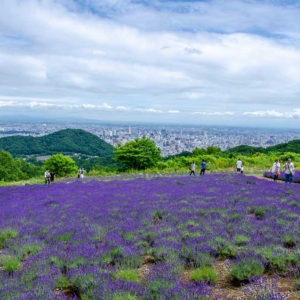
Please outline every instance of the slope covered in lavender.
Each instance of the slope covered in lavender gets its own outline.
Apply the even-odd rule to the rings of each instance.
[[[297,283],[300,267],[300,184],[285,185],[242,175],[228,175],[217,174],[199,177],[158,178],[103,182],[95,181],[83,183],[58,184],[0,188],[0,299],[63,299],[69,297],[80,299],[225,299],[217,265],[225,262],[228,273],[228,285],[246,286],[235,288],[252,299],[283,299],[284,294],[276,284],[279,277],[274,278],[272,288],[267,288],[266,278],[278,275]]]

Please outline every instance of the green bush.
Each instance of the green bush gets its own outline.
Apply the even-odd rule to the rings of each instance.
[[[208,282],[209,283],[216,284],[217,282],[217,275],[215,271],[215,270],[210,267],[203,267],[205,268],[196,269],[191,272],[190,277],[191,280],[194,281]]]
[[[250,261],[245,261],[240,263],[236,265],[231,269],[230,274],[233,280],[236,280],[240,282],[243,281],[247,280],[256,275],[260,275],[263,274],[264,270],[264,266],[259,262],[255,260],[248,260]]]
[[[114,278],[128,281],[137,282],[141,279],[140,278],[136,270],[132,270],[128,269],[130,270],[121,270],[114,274]]]
[[[217,255],[222,258],[235,258],[236,256],[236,251],[237,251],[236,247],[231,244],[228,240],[218,237],[215,239],[217,250]]]
[[[265,216],[266,212],[266,208],[264,207],[259,207],[255,209],[254,212],[255,216],[260,219],[261,219]]]
[[[21,267],[21,265],[19,259],[16,257],[5,256],[2,260],[2,265],[4,269],[4,271],[9,272],[7,273],[11,274],[16,271],[20,269]]]
[[[236,235],[234,238],[235,244],[239,246],[242,246],[248,243],[251,239],[248,237],[244,235]]]
[[[11,238],[16,238],[18,236],[18,232],[12,229],[6,229],[0,232],[0,249],[4,248],[5,242],[7,240]]]

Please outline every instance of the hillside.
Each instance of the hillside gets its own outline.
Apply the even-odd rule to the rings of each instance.
[[[254,147],[246,145],[241,145],[227,150],[226,153],[231,153],[233,154],[238,153],[244,155],[250,155],[254,153],[263,153],[267,154],[273,152],[285,153],[286,152],[292,152],[300,154],[300,140],[294,140],[287,143],[277,144],[279,145],[271,146],[266,148],[258,147]]]
[[[26,155],[49,155],[57,153],[69,154],[78,153],[92,156],[111,157],[113,153],[113,147],[95,135],[80,129],[66,129],[42,137],[22,136],[13,136],[0,138],[0,149],[10,152],[15,157]]]

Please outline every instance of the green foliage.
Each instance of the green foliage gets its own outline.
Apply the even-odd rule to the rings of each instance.
[[[66,232],[66,233],[59,235],[58,238],[59,241],[63,241],[66,242],[70,240],[73,235],[73,232]]]
[[[24,245],[21,249],[21,255],[19,256],[22,261],[27,255],[34,255],[38,253],[42,248],[42,246],[38,244],[30,244],[28,245]]]
[[[20,162],[12,157],[9,152],[1,151],[0,154],[0,180],[7,181],[14,181],[23,180],[28,178],[28,175],[22,171],[20,164]]]
[[[214,269],[210,267],[203,267],[205,268],[196,269],[191,271],[190,277],[192,281],[197,281],[206,282],[214,284],[218,283],[217,282],[217,275]]]
[[[296,261],[294,254],[290,253],[288,253],[285,249],[278,247],[277,246],[274,250],[274,247],[265,247],[258,251],[257,251],[261,256],[266,263],[266,269],[271,271],[274,272],[284,272],[288,271],[289,266],[295,261]]]
[[[236,235],[234,238],[235,244],[239,246],[242,246],[247,244],[251,239],[248,237],[244,235]]]
[[[54,171],[55,175],[61,177],[59,176],[63,176],[70,175],[76,173],[78,168],[72,158],[64,156],[65,155],[59,154],[55,154],[45,161],[44,165],[44,169],[47,170]]]
[[[117,279],[125,280],[127,281],[138,282],[140,280],[137,270],[128,269],[130,270],[121,270],[115,273],[114,276]]]
[[[207,253],[203,253],[199,251],[192,250],[191,247],[183,247],[180,251],[179,253],[179,257],[185,261],[185,263],[186,267],[193,268],[203,268],[212,266],[213,260],[211,256]]]
[[[31,155],[51,155],[57,153],[70,154],[79,153],[93,156],[108,157],[112,157],[113,151],[113,147],[95,135],[80,129],[65,129],[42,137],[22,136],[13,136],[0,138],[0,149],[3,149],[9,152],[14,156]]]
[[[266,212],[266,208],[264,207],[259,207],[255,209],[254,212],[255,216],[260,219],[261,219],[265,216]]]
[[[236,280],[240,282],[243,281],[247,280],[256,275],[262,275],[264,271],[264,267],[262,264],[255,260],[248,260],[250,261],[245,261],[240,263],[236,265],[231,269],[230,274],[233,280]]]
[[[2,260],[2,262],[1,263],[4,269],[4,271],[9,272],[7,273],[11,274],[16,271],[20,269],[21,267],[21,265],[19,259],[16,257],[5,256]]]
[[[129,293],[124,292],[121,292],[114,294],[112,300],[138,300],[138,298],[136,296]]]
[[[61,276],[57,279],[56,283],[56,287],[60,289],[66,289],[70,287],[71,285],[71,284],[67,277],[63,276]]]
[[[0,232],[0,249],[4,248],[5,242],[7,240],[11,238],[16,238],[18,236],[18,232],[12,229],[6,229]]]
[[[300,291],[300,278],[298,278],[295,280],[294,287],[294,291]]]
[[[295,247],[296,245],[295,241],[294,240],[291,236],[292,235],[286,235],[283,237],[283,241],[284,247],[289,248]]]
[[[144,137],[141,139],[135,139],[126,143],[123,147],[121,144],[114,150],[115,159],[126,166],[126,168],[131,169],[141,170],[155,166],[156,163],[161,160],[161,153],[160,149],[156,147],[155,143],[150,139]]]
[[[233,245],[227,240],[223,238],[217,237],[215,241],[215,245],[217,248],[217,255],[221,257],[222,258],[235,258],[236,254],[236,247]]]

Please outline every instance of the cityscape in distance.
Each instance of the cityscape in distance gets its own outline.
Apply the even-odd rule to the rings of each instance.
[[[0,138],[15,135],[40,137],[64,129],[82,129],[96,135],[110,144],[115,147],[120,143],[123,144],[136,138],[147,137],[153,140],[157,146],[161,149],[162,156],[175,155],[185,151],[192,151],[196,148],[206,148],[210,146],[219,147],[222,151],[240,145],[246,145],[260,147],[268,147],[300,138],[300,130],[293,129],[252,128],[217,126],[183,125],[151,124],[135,123],[131,124],[127,123],[118,123],[82,122],[78,121],[62,122],[19,121],[0,121]]]

